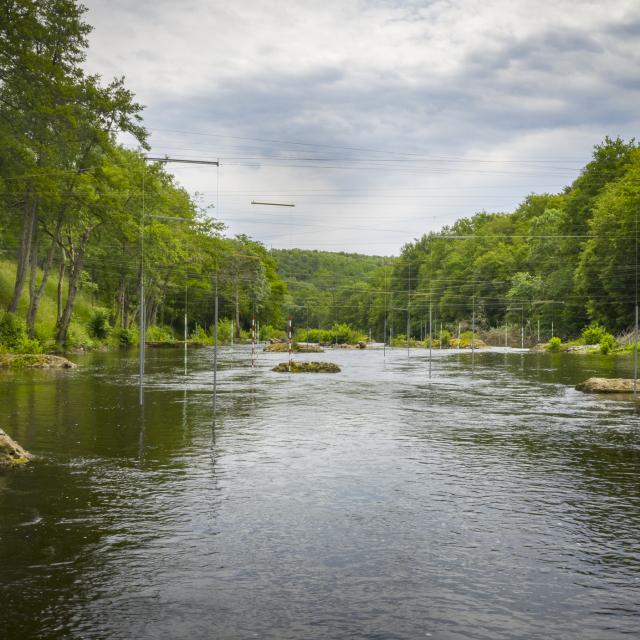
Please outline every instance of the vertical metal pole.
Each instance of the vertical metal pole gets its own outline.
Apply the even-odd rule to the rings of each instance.
[[[552,319],[551,326],[551,336],[553,339],[554,335],[554,322]]]
[[[251,363],[251,368],[253,369],[255,368],[256,346],[256,322],[255,315],[253,315],[252,318],[251,330],[252,336],[252,340]]]
[[[472,355],[474,355],[475,349],[475,294],[472,298]]]
[[[432,305],[430,301],[429,310],[429,378],[431,378],[432,372]]]
[[[444,349],[443,348],[442,340],[443,328],[443,324],[444,323],[440,322],[440,332],[439,336],[440,346],[440,350]]]
[[[460,349],[461,347],[460,343],[461,335],[461,324],[459,321],[458,326],[458,335],[457,333],[458,340],[458,344],[457,348]]]
[[[524,349],[524,306],[522,306],[521,309],[521,349]]]
[[[386,358],[386,352],[387,332],[387,325],[386,308],[385,311],[384,325],[383,334],[383,357]]]
[[[188,326],[188,314],[187,310],[188,298],[188,288],[185,284],[185,301],[184,324],[184,374],[187,375],[187,348]]]
[[[410,355],[410,309],[408,305],[407,310],[407,339],[406,337],[407,343],[407,357],[411,356]]]
[[[540,320],[538,317],[537,324],[537,342],[539,345],[540,341]]]
[[[505,317],[505,348],[509,347],[508,346],[508,325]]]
[[[260,323],[258,319],[257,324],[257,341],[258,347],[260,344]]]
[[[638,367],[638,346],[639,316],[639,312],[638,303],[635,306],[635,312],[634,349],[634,362],[633,373],[634,381],[633,385],[634,395],[634,400],[637,400],[637,389]]]
[[[144,231],[145,209],[145,165],[143,165],[142,184],[142,213],[140,225],[140,283],[139,320],[139,400],[140,407],[144,404],[144,384],[145,362],[145,322],[146,318],[144,285]]]
[[[288,323],[288,371],[291,372],[291,365],[292,345],[292,321],[291,316],[289,316]]]
[[[213,379],[214,391],[213,400],[215,404],[217,378],[218,343],[218,313],[219,309],[218,290],[218,283],[217,272],[216,274],[214,306],[214,366]]]
[[[231,330],[230,341],[230,345],[233,346],[234,342],[234,332],[235,328],[234,325],[234,321],[232,318],[231,323]]]

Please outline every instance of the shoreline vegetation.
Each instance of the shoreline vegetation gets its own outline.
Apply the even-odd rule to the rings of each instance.
[[[46,3],[37,11],[24,11],[19,2],[7,10],[6,56],[0,60],[0,135],[11,142],[0,149],[0,352],[30,355],[135,346],[140,342],[139,325],[148,327],[143,340],[152,347],[175,345],[186,338],[189,345],[212,345],[213,298],[219,299],[219,344],[249,342],[254,319],[260,327],[259,343],[286,337],[287,318],[293,324],[296,342],[332,345],[338,348],[384,340],[394,347],[482,348],[486,345],[534,348],[542,332],[552,337],[545,348],[552,352],[627,354],[633,350],[626,337],[634,323],[637,294],[637,212],[640,208],[640,144],[634,139],[604,137],[574,180],[556,193],[529,193],[510,211],[489,212],[482,210],[426,234],[418,228],[396,257],[299,249],[270,249],[244,234],[228,237],[224,219],[217,219],[169,173],[166,162],[149,160],[150,136],[143,119],[143,108],[122,77],[108,81],[84,68],[92,26],[86,22],[86,8],[75,1]],[[120,143],[124,135],[138,145],[135,150]]]

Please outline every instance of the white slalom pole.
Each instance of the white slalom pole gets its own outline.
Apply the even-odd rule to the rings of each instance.
[[[288,369],[291,373],[291,366],[292,344],[292,320],[289,315],[288,324]]]

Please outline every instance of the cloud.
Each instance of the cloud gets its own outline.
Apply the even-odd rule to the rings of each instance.
[[[269,243],[388,253],[425,231],[478,210],[509,210],[528,192],[561,189],[588,159],[591,147],[607,135],[631,137],[638,128],[637,34],[640,27],[640,6],[635,2],[536,2],[492,0],[481,3],[471,1],[311,0],[300,4],[257,0],[231,3],[196,0],[180,3],[88,0],[88,21],[94,25],[88,66],[106,76],[125,74],[138,99],[147,105],[146,115],[155,152],[223,158],[223,205],[232,232],[246,232]],[[298,194],[295,219],[251,209],[247,192]],[[176,173],[188,188],[211,193],[211,176],[197,169],[181,169]],[[391,222],[399,233],[375,230],[388,229]]]

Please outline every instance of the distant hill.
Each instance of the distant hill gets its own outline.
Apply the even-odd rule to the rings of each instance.
[[[367,330],[367,321],[354,313],[355,306],[360,306],[361,293],[363,289],[368,289],[376,275],[385,267],[393,264],[394,258],[353,253],[295,249],[272,249],[270,253],[276,261],[278,275],[287,284],[290,295],[289,311],[296,327],[328,327],[335,322],[349,322],[363,330]]]

